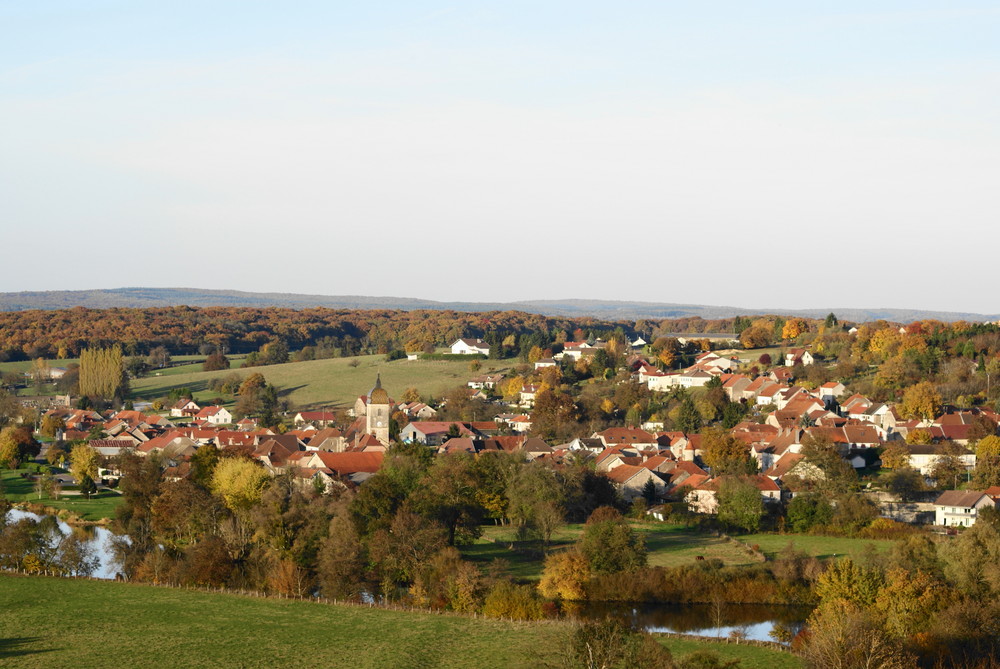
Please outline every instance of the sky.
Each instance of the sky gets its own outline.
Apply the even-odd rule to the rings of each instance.
[[[1000,8],[996,2],[643,2],[453,2],[59,1],[0,0],[0,291],[170,286],[337,295],[383,295],[445,300],[610,299],[777,308],[890,307],[1000,313],[994,266],[1000,232]]]

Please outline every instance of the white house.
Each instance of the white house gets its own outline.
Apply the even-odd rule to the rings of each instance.
[[[176,404],[171,407],[170,413],[171,417],[195,416],[201,409],[201,407],[191,399],[181,399]]]
[[[906,447],[909,452],[909,466],[917,470],[924,476],[930,476],[938,459],[946,455],[946,450],[943,444],[929,444],[925,445],[907,445]],[[974,469],[976,464],[976,453],[968,449],[964,449],[956,455],[967,471]]]
[[[969,527],[975,523],[979,511],[984,508],[995,508],[995,501],[983,492],[975,491],[952,490],[944,492],[935,502],[935,524],[945,526],[960,526]]]
[[[813,364],[814,360],[812,355],[808,350],[801,348],[791,348],[785,355],[785,366],[790,367],[794,366],[798,362],[807,366]]]
[[[452,354],[461,355],[472,355],[476,354],[489,355],[490,351],[489,345],[481,339],[475,339],[461,338],[451,345],[451,350]]]
[[[231,424],[233,420],[232,414],[226,409],[220,406],[210,406],[204,408],[195,415],[195,420],[204,420],[213,425]]]

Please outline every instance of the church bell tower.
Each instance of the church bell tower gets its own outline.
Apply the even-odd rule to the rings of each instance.
[[[383,444],[389,445],[390,402],[388,394],[381,386],[380,375],[378,375],[375,386],[370,392],[366,416],[366,433],[373,435]]]

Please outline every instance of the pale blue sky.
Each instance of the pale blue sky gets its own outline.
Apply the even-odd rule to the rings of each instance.
[[[882,306],[1000,312],[993,276],[1000,194],[1000,8],[995,2],[629,2],[351,2],[0,2],[0,226],[8,243],[0,269],[0,290],[43,290],[144,285],[494,301],[539,298],[604,298],[771,307]]]

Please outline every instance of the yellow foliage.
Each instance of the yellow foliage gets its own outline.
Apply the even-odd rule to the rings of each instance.
[[[270,479],[268,472],[256,463],[248,460],[235,458],[225,458],[219,462],[214,471],[211,486],[213,492],[221,496],[227,507],[234,511],[248,509],[260,500],[263,489]]]
[[[578,601],[586,599],[585,585],[590,575],[590,568],[587,559],[580,553],[576,551],[566,551],[551,554],[546,558],[543,574],[538,586],[540,592],[545,598]]]
[[[808,325],[802,318],[792,318],[786,321],[782,329],[782,339],[794,339],[806,332],[808,332]]]

